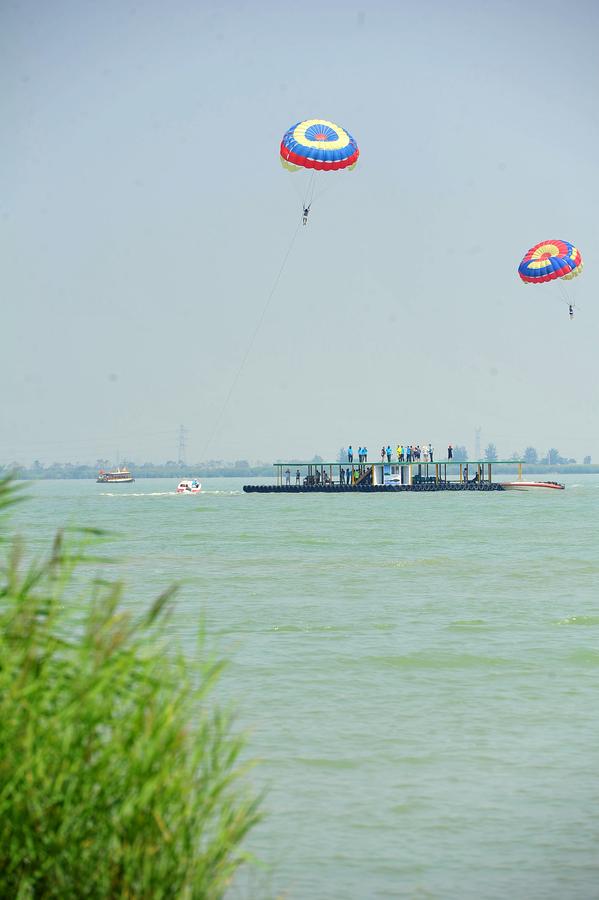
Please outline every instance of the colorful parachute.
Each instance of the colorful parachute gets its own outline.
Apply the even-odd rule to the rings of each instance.
[[[360,152],[354,138],[344,129],[332,122],[322,119],[310,119],[296,123],[284,134],[280,148],[280,159],[283,166],[291,171],[296,171],[301,168],[332,171],[355,167]]]
[[[560,279],[569,280],[579,275],[583,267],[582,257],[578,249],[568,241],[554,240],[548,240],[534,246],[527,252],[518,268],[519,277],[526,283],[542,283]]]

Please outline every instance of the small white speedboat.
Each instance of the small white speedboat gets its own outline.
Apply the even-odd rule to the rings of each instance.
[[[196,479],[188,479],[180,481],[177,487],[177,493],[181,493],[196,494],[201,492],[201,483]]]
[[[565,485],[555,482],[548,481],[540,482],[517,480],[517,481],[501,483],[501,487],[505,490],[534,491],[538,491],[539,489],[550,490],[565,490]]]

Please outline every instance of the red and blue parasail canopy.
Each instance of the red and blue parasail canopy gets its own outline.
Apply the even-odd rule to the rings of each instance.
[[[558,240],[548,240],[535,245],[527,252],[518,268],[518,273],[523,281],[529,283],[543,283],[559,279],[569,280],[580,274],[583,264],[580,252],[574,245],[566,241]]]
[[[360,151],[355,140],[346,130],[332,122],[322,119],[309,119],[297,123],[284,134],[280,148],[280,159],[285,168],[295,171],[301,168],[329,171],[335,171],[347,168],[351,169],[356,165]]]

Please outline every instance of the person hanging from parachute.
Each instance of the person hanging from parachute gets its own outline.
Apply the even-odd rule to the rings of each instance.
[[[579,250],[572,244],[566,241],[558,240],[548,240],[535,245],[527,252],[518,268],[518,274],[524,283],[546,283],[555,281],[560,287],[563,301],[567,303],[570,320],[574,318],[575,303],[566,290],[566,283],[581,274],[583,266],[583,261]]]
[[[315,173],[320,172],[340,171],[344,169],[353,170],[356,165],[360,152],[356,141],[346,130],[332,122],[322,119],[308,119],[297,123],[287,130],[283,136],[280,147],[280,161],[284,168],[293,172],[308,169],[310,176],[302,205],[302,224],[306,225],[315,193]]]

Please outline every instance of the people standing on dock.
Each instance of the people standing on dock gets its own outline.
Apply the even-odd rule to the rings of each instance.
[[[429,441],[428,450],[429,458],[431,463],[434,462],[434,453],[433,448],[431,443]]]
[[[350,470],[348,467],[346,470],[346,483],[349,485],[351,483],[350,474]]]
[[[366,463],[367,461],[367,454],[368,452],[366,447],[364,447],[363,450],[363,462]]]
[[[390,445],[388,445],[386,449],[386,454],[387,460],[390,464],[391,461],[392,453]]]
[[[291,474],[289,469],[288,467],[285,471],[285,480],[286,486],[289,486],[290,484],[290,474]]]
[[[297,469],[296,472],[296,480],[295,482],[296,486],[300,486],[301,474],[299,469]]]
[[[448,460],[451,460],[453,457],[453,450],[451,442],[448,446],[447,452],[447,456]]]
[[[348,462],[353,462],[353,449],[351,445],[349,445],[348,448],[347,452]]]
[[[385,446],[383,445],[381,449],[381,461],[384,462],[385,458]]]

